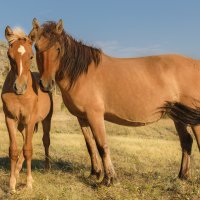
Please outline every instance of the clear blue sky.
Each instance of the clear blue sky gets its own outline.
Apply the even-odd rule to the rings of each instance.
[[[4,39],[4,30],[6,25],[23,27],[27,33],[30,32],[32,20],[35,17],[42,23],[48,20],[52,20],[56,21],[61,18],[63,18],[65,30],[77,39],[81,39],[88,44],[92,44],[103,49],[107,53],[112,56],[123,57],[138,56],[167,53],[180,53],[200,59],[200,0],[97,0],[39,0],[27,1],[23,0],[13,1],[1,1],[0,14],[0,39]]]

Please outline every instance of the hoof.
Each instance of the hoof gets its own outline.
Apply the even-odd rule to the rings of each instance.
[[[108,187],[112,186],[116,186],[120,185],[120,183],[116,177],[111,177],[107,178],[109,177],[104,177],[103,182],[102,180],[102,184]]]
[[[51,165],[45,165],[45,171],[49,171],[51,167],[49,166]]]
[[[26,185],[27,189],[32,190],[32,184],[34,181],[32,177],[28,178],[27,179],[27,184]]]
[[[28,190],[32,190],[32,183],[27,183],[26,187]]]
[[[16,193],[16,190],[15,189],[11,189],[10,191],[10,195],[11,193],[12,195]]]
[[[187,173],[182,173],[180,172],[178,176],[179,179],[184,180],[188,180],[190,177],[190,173],[189,172]]]
[[[99,181],[101,180],[103,176],[103,172],[101,170],[97,172],[95,171],[96,172],[92,171],[88,177],[88,178]]]
[[[178,178],[181,180],[187,180],[191,177],[189,176],[183,175],[179,175]]]
[[[16,191],[15,189],[16,185],[16,180],[15,176],[12,176],[10,179],[10,193],[14,194]]]
[[[44,167],[46,171],[50,170],[51,166],[49,161],[45,161]]]

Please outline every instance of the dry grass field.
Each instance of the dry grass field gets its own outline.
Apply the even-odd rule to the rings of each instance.
[[[111,156],[121,185],[113,187],[107,187],[100,185],[94,180],[88,178],[90,167],[90,162],[83,137],[76,119],[68,113],[65,109],[61,109],[61,100],[58,95],[54,99],[56,105],[52,123],[50,152],[51,156],[51,168],[48,172],[44,170],[44,152],[42,144],[42,132],[40,126],[38,133],[34,134],[33,146],[34,150],[32,167],[34,182],[32,191],[25,189],[26,177],[26,167],[24,166],[17,183],[17,193],[13,195],[9,195],[9,175],[10,167],[8,155],[8,151],[9,141],[2,112],[1,111],[0,118],[0,200],[13,199],[58,200],[68,199],[66,200],[77,199],[108,199],[136,199],[157,199],[161,200],[170,199],[200,199],[200,157],[196,143],[194,141],[191,168],[192,178],[188,181],[180,181],[177,177],[180,165],[181,153],[178,137],[176,133],[172,122],[168,119],[164,119],[154,124],[143,127],[132,128],[115,125],[110,123],[106,123],[106,127],[108,135],[111,152]],[[21,136],[19,132],[18,136],[19,144],[21,144]]]

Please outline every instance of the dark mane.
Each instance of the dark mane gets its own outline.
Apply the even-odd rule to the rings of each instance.
[[[58,72],[57,76],[60,80],[61,79],[66,75],[67,75],[70,81],[70,87],[73,86],[73,85],[79,76],[84,73],[87,73],[89,65],[90,65],[93,61],[96,67],[100,63],[102,50],[100,49],[85,45],[83,42],[75,40],[75,39],[64,31],[60,35],[55,32],[56,24],[55,22],[49,21],[51,22],[47,22],[42,25],[42,34],[44,37],[49,38],[50,43],[49,43],[48,47],[52,46],[56,41],[58,41],[62,47],[61,52],[63,55],[61,59],[59,72]]]

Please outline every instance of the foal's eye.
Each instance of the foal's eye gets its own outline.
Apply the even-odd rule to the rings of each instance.
[[[60,53],[60,48],[57,48],[58,53]]]
[[[30,58],[32,61],[33,57],[33,56],[31,56]]]

